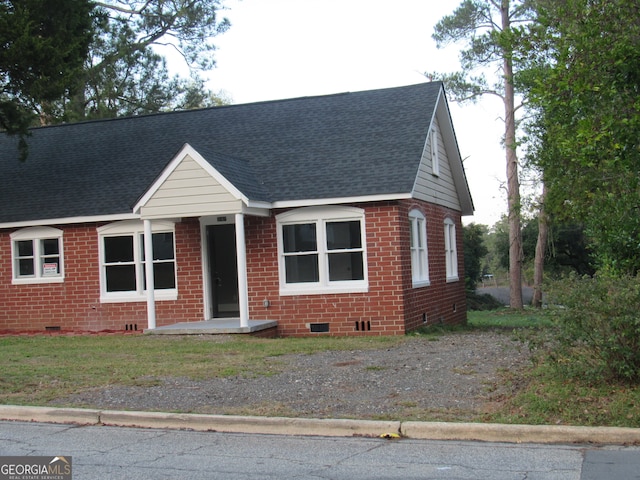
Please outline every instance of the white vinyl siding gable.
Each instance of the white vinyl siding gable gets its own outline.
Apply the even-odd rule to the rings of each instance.
[[[141,209],[142,218],[164,218],[181,216],[208,215],[235,213],[242,211],[242,201],[238,199],[190,157],[186,156],[164,181]]]
[[[437,117],[433,121],[432,129],[427,137],[427,142],[424,149],[414,188],[414,197],[424,201],[460,211],[461,207],[448,156]],[[437,146],[437,167],[434,169],[432,146],[434,139]]]

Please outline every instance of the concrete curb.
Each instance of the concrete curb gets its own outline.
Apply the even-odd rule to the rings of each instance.
[[[609,444],[640,444],[640,429],[613,427],[594,427],[542,425],[518,425],[467,423],[415,422],[401,422],[401,434],[409,438],[420,439],[455,440],[469,440],[493,442],[522,443],[586,443]]]
[[[186,414],[151,412],[103,411],[100,415],[101,423],[107,425],[158,428],[192,429],[191,430],[263,434],[335,436],[378,436],[383,433],[388,432],[398,433],[400,429],[400,422],[386,421],[363,421],[343,419],[323,419],[267,417]]]
[[[48,423],[67,423],[85,425],[95,424],[99,423],[100,414],[100,410],[73,408],[39,407],[22,406],[0,405],[0,420],[30,421]]]
[[[518,443],[586,443],[609,444],[640,444],[640,429],[628,428],[485,424],[477,423],[412,422],[337,419],[324,419],[240,416],[99,410],[89,409],[0,405],[0,420],[89,425],[106,425],[130,427],[180,429],[238,433],[321,436],[365,436],[378,437],[385,434],[399,434],[406,438],[417,439],[475,441]]]

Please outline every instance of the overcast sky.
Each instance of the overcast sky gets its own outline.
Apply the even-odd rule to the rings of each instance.
[[[286,0],[225,0],[225,15],[233,24],[228,32],[215,38],[217,67],[205,77],[209,79],[207,86],[215,92],[222,90],[228,94],[234,103],[241,103],[401,86],[426,81],[423,71],[449,72],[458,70],[458,47],[454,45],[442,50],[437,50],[431,36],[435,22],[454,11],[461,0]],[[476,105],[458,105],[450,102],[454,126],[476,210],[474,217],[466,217],[464,221],[493,225],[506,210],[506,195],[502,186],[505,180],[505,155],[499,143],[504,127],[501,121],[501,101],[489,98]]]

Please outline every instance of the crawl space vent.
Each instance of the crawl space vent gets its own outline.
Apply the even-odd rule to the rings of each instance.
[[[310,332],[315,333],[324,333],[329,332],[329,323],[313,323],[311,324],[310,325]]]

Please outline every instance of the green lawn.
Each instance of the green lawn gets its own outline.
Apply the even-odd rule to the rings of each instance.
[[[388,347],[404,341],[404,337],[360,337],[338,338],[321,337],[311,338],[262,339],[240,336],[230,338],[190,336],[103,335],[76,336],[58,335],[14,336],[0,337],[0,404],[43,405],[53,399],[81,390],[115,384],[124,385],[152,385],[164,377],[180,376],[195,379],[241,375],[267,375],[275,373],[265,369],[263,358],[295,353],[309,354],[327,350],[356,350]]]
[[[263,362],[264,358],[296,353],[308,354],[326,350],[357,350],[390,347],[406,341],[408,337],[360,337],[338,338],[330,337],[271,339],[240,337],[225,338],[124,335],[86,336],[43,335],[41,336],[0,336],[0,404],[45,405],[52,400],[86,389],[114,385],[154,385],[165,377],[179,376],[197,379],[238,375],[271,375],[277,373],[277,362]],[[581,378],[567,378],[562,376],[545,357],[543,348],[537,348],[535,362],[524,372],[502,372],[503,381],[512,383],[517,394],[496,404],[492,412],[479,415],[476,421],[511,423],[594,425],[640,427],[640,386],[588,382]],[[439,329],[413,334],[426,335],[435,342],[443,331],[451,333],[497,328],[537,347],[547,345],[553,331],[552,321],[536,310],[517,312],[503,309],[491,312],[470,312],[468,326],[461,329]],[[462,420],[453,412],[448,412],[446,418],[451,421]]]

